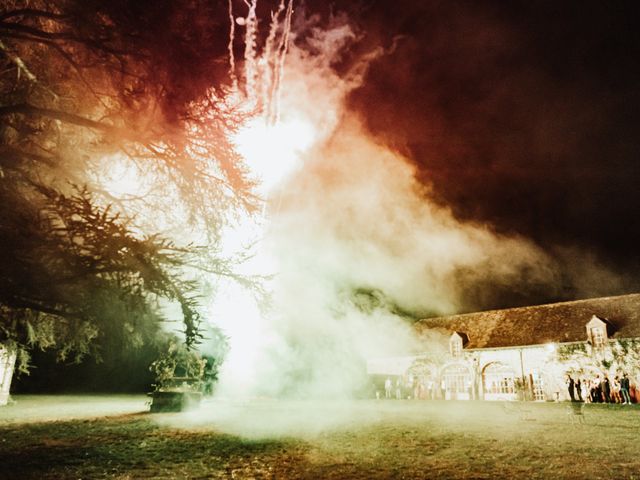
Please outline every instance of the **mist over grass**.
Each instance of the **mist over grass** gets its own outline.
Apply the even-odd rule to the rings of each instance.
[[[51,414],[37,422],[24,423],[18,417],[6,422],[5,412],[21,408],[21,397],[16,405],[0,409],[0,478],[49,479],[72,478],[231,478],[295,479],[482,478],[633,478],[640,467],[637,457],[637,429],[640,424],[636,406],[586,404],[584,423],[573,423],[563,403],[517,404],[527,409],[526,416],[515,410],[507,410],[502,402],[415,402],[409,401],[307,402],[308,408],[302,409],[299,402],[253,402],[225,404],[215,402],[192,414],[136,414],[133,408],[125,415],[115,415],[108,409],[71,420],[56,416],[54,407],[62,407],[69,397],[47,397],[42,399]],[[233,419],[246,414],[246,427],[239,431],[237,423],[224,420],[229,411]],[[210,419],[207,425],[190,420],[198,414]],[[279,424],[279,429],[264,427],[269,423]],[[111,397],[102,400],[107,405]]]

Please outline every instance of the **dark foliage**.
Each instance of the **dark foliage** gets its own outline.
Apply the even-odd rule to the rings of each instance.
[[[233,276],[229,263],[217,256],[216,244],[220,228],[235,211],[251,211],[257,203],[251,192],[253,185],[228,139],[240,117],[220,99],[225,80],[226,31],[216,19],[216,12],[226,12],[226,5],[196,0],[148,2],[121,0],[20,0],[4,2],[0,9],[0,260],[4,268],[0,280],[0,343],[21,350],[20,370],[27,370],[29,348],[55,349],[60,360],[79,359],[88,354],[129,346],[153,345],[163,319],[161,302],[177,304],[181,310],[184,336],[189,347],[197,343],[201,337],[194,269],[205,265],[208,273]],[[115,154],[146,172],[152,172],[158,188],[182,214],[176,221],[205,232],[207,245],[198,248],[141,230],[133,219],[141,209],[130,210],[132,200],[117,197],[99,182],[101,160]],[[154,207],[143,198],[138,199],[152,217]]]

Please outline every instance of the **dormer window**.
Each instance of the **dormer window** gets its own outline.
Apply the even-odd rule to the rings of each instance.
[[[451,355],[456,358],[460,357],[462,354],[462,342],[459,338],[457,339],[452,339],[450,345]]]
[[[463,353],[463,349],[464,345],[468,342],[468,337],[464,333],[458,332],[454,332],[450,338],[450,352],[453,358],[457,358],[461,357]]]
[[[594,315],[591,319],[586,325],[587,331],[588,341],[596,348],[601,348],[605,346],[607,342],[608,338],[608,334],[607,329],[608,322]]]
[[[605,336],[602,328],[598,327],[592,327],[591,330],[591,337],[592,343],[594,347],[601,347],[604,345],[605,341]]]

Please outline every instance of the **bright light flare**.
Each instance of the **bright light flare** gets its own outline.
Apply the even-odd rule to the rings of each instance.
[[[302,117],[293,115],[287,118],[283,118],[273,125],[269,124],[263,117],[257,117],[251,120],[237,132],[233,140],[238,152],[244,159],[251,172],[260,183],[263,194],[268,194],[277,184],[281,182],[301,164],[301,155],[311,147],[317,136],[314,127],[311,122]]]
[[[99,161],[101,167],[95,171],[95,181],[103,186],[103,188],[116,198],[120,198],[143,197],[151,187],[148,181],[138,167],[121,154],[113,154],[102,157]]]
[[[211,306],[211,315],[229,338],[230,350],[220,373],[219,395],[249,396],[253,388],[262,381],[257,376],[265,354],[276,342],[269,330],[269,325],[251,293],[232,283],[221,282],[219,294]],[[237,152],[242,156],[250,172],[259,182],[259,192],[266,200],[274,189],[302,164],[304,155],[312,146],[319,136],[313,124],[301,115],[284,116],[274,124],[269,123],[264,116],[255,117],[246,123],[233,138]],[[237,224],[224,229],[221,243],[222,251],[231,254],[246,247],[252,240],[261,243],[265,233],[265,217],[255,218],[246,216]],[[237,268],[237,272],[249,275],[272,275],[277,267],[270,253],[263,248],[258,248],[253,256]]]

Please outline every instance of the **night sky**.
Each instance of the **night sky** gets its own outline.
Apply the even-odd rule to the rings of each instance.
[[[350,104],[372,132],[414,161],[421,181],[432,189],[432,198],[451,208],[457,218],[483,224],[500,233],[521,235],[538,243],[568,272],[585,261],[616,274],[618,282],[599,281],[594,274],[592,289],[577,291],[569,278],[560,292],[543,289],[516,297],[505,291],[472,306],[487,308],[639,291],[640,278],[636,273],[640,264],[640,224],[636,218],[639,201],[640,105],[640,5],[636,2],[601,2],[513,1],[509,2],[381,1],[367,2],[359,19],[366,32],[363,43],[390,45],[397,37],[397,49],[373,63],[364,86],[352,94]]]

